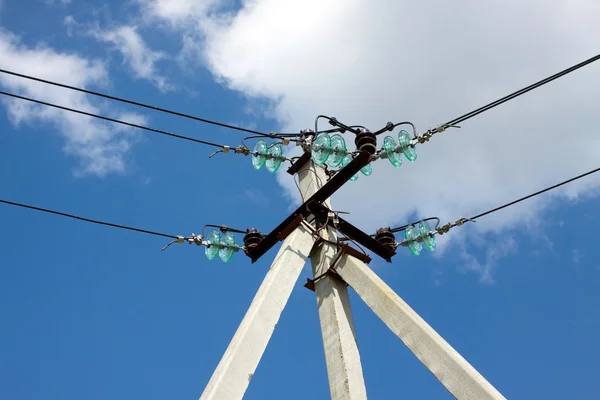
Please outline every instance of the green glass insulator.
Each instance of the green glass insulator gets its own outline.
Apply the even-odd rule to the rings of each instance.
[[[436,247],[436,241],[434,236],[430,234],[432,231],[427,221],[421,221],[417,226],[420,235],[426,248],[430,251],[434,251]]]
[[[213,260],[219,252],[220,246],[220,235],[219,231],[215,229],[209,235],[207,240],[207,244],[205,248],[205,255],[209,260]]]
[[[402,151],[407,159],[411,162],[415,161],[417,157],[416,149],[410,145],[411,138],[407,131],[401,130],[398,135],[399,146],[401,147]]]
[[[274,173],[280,166],[284,158],[283,155],[283,150],[281,144],[275,144],[268,150],[268,154],[266,162],[266,167],[269,172]]]
[[[387,136],[384,140],[383,145],[383,149],[387,157],[390,162],[394,167],[399,168],[402,164],[402,160],[400,154],[396,152],[397,144],[393,137]]]
[[[236,243],[235,242],[235,238],[232,232],[227,232],[221,236],[220,248],[218,252],[221,259],[225,263],[229,261],[232,257],[234,253]]]
[[[409,225],[405,230],[404,239],[407,243],[408,247],[412,254],[416,256],[420,255],[422,248],[422,243],[418,242],[417,239],[419,237],[419,233],[413,225]]]
[[[329,134],[325,133],[322,133],[317,136],[312,144],[311,149],[312,158],[315,164],[322,165],[326,162],[330,155],[331,151],[331,138]]]
[[[252,155],[252,164],[254,168],[258,170],[262,168],[265,164],[267,159],[268,151],[268,146],[265,140],[259,140],[254,147]]]
[[[353,158],[352,154],[347,154],[343,159],[341,165],[342,168],[346,167],[353,159]],[[356,181],[358,178],[358,173],[357,173],[350,178],[350,181]]]
[[[341,164],[343,160],[346,155],[346,143],[343,137],[339,134],[334,134],[336,135],[331,136],[331,151],[327,161],[328,166],[332,168],[336,168]]]
[[[372,173],[372,164],[370,163],[368,164],[360,170],[361,173],[366,176],[370,176]]]

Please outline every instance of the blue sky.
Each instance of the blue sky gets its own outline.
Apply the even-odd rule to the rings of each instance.
[[[573,44],[570,39],[589,36],[578,26],[596,6],[580,1],[539,16],[540,37],[553,37],[565,56],[558,60],[541,47],[538,33],[521,32],[532,56],[518,61],[526,49],[506,47],[516,38],[482,26],[529,18],[526,10],[513,2],[500,10],[483,10],[465,0],[457,7],[472,17],[482,16],[482,25],[448,26],[448,36],[458,43],[463,29],[469,29],[472,48],[456,46],[465,63],[448,57],[446,69],[412,63],[431,54],[387,60],[395,68],[406,65],[407,80],[389,81],[383,61],[373,62],[372,71],[360,64],[376,44],[384,48],[386,38],[363,36],[354,52],[335,46],[338,34],[320,25],[321,13],[305,20],[356,66],[354,70],[324,54],[306,52],[319,46],[310,33],[286,32],[284,43],[271,42],[281,35],[260,36],[264,26],[275,20],[268,13],[299,12],[303,6],[290,2],[288,11],[266,0],[253,7],[235,2],[176,1],[170,10],[160,1],[96,2],[0,1],[0,68],[20,70],[213,119],[267,131],[309,128],[318,112],[379,126],[391,119],[413,119],[423,130],[595,54],[585,38]],[[274,250],[255,264],[239,253],[228,264],[206,260],[201,247],[179,245],[160,252],[166,242],[157,238],[0,205],[0,399],[44,399],[199,398],[273,258]],[[598,397],[600,314],[600,260],[594,254],[598,179],[593,179],[452,231],[442,242],[439,252],[416,258],[401,250],[391,265],[375,259],[370,266],[508,399],[594,399]],[[189,235],[208,223],[268,231],[287,215],[294,201],[291,180],[253,169],[249,158],[230,154],[208,159],[210,148],[145,132],[119,131],[106,125],[3,102],[0,117],[1,198],[167,233]],[[414,216],[440,215],[444,222],[484,210],[595,167],[599,148],[593,130],[600,85],[591,82],[599,67],[591,68],[465,124],[462,130],[423,147],[418,162],[399,170],[375,164],[373,177],[360,179],[333,200],[336,207],[353,211],[349,218],[367,229],[402,223]],[[246,395],[247,399],[329,397],[315,295],[301,286],[310,273],[305,267]],[[369,398],[451,398],[444,388],[352,292],[351,299]],[[236,132],[36,86],[21,86],[2,77],[1,88],[146,124],[182,134],[236,146],[244,136]],[[439,51],[447,45],[435,33],[401,43],[406,50],[421,47]],[[479,56],[478,35],[505,56]],[[296,64],[295,57],[320,57],[320,69]],[[437,87],[437,99],[420,96],[417,83]],[[415,6],[405,11],[421,20],[438,17]],[[349,19],[362,10],[359,1],[343,9]],[[474,95],[452,101],[450,95],[459,90]],[[372,9],[374,19],[386,6],[382,0]],[[425,68],[431,82],[410,73]],[[383,189],[383,196],[364,197],[363,193]],[[519,136],[519,146],[506,138]],[[574,138],[564,143],[565,131]],[[307,14],[315,5],[306,1]]]

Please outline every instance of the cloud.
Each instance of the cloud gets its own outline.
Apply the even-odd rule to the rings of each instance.
[[[53,6],[57,5],[64,6],[71,4],[72,0],[44,0],[44,2],[48,5]]]
[[[73,15],[67,15],[63,20],[63,24],[66,28],[67,34],[69,37],[73,36],[73,29],[79,26],[78,22],[75,19]]]
[[[573,264],[578,264],[580,263],[582,258],[583,258],[583,255],[579,249],[573,249],[571,255],[571,257]]]
[[[102,30],[97,27],[88,31],[89,35],[102,42],[111,44],[115,49],[121,53],[125,64],[127,64],[133,73],[134,77],[144,79],[149,81],[156,85],[160,90],[170,90],[171,86],[165,77],[159,74],[156,64],[166,57],[164,53],[150,49],[146,43],[137,31],[137,27],[133,26],[122,26],[111,30]],[[72,17],[66,17],[65,22],[68,32],[76,22]]]
[[[479,261],[477,257],[468,251],[467,247],[464,242],[460,244],[460,256],[462,263],[459,269],[477,273],[480,277],[480,282],[486,284],[490,284],[494,283],[493,273],[500,259],[516,253],[518,246],[516,241],[511,237],[507,237],[492,243],[485,244],[484,261]]]
[[[273,101],[272,113],[286,131],[312,127],[315,115],[328,114],[350,124],[360,123],[376,130],[388,121],[411,120],[422,131],[447,121],[596,54],[600,27],[593,20],[600,12],[600,3],[592,0],[556,0],[550,8],[544,0],[491,2],[472,1],[344,0],[246,0],[238,10],[226,9],[229,2],[142,0],[155,18],[161,18],[180,31],[185,53],[205,63],[218,81],[252,99]],[[450,129],[417,148],[418,159],[395,170],[385,159],[374,163],[372,176],[346,185],[333,199],[335,208],[351,211],[350,220],[367,230],[420,217],[439,216],[444,221],[471,216],[598,166],[600,138],[597,133],[600,63],[596,63],[462,124],[462,129]],[[476,235],[539,223],[540,215],[559,198],[573,198],[586,193],[594,193],[600,185],[599,177],[590,177],[542,197],[536,198],[485,217],[469,231]],[[292,178],[283,173],[278,176],[284,191],[298,198]]]
[[[122,172],[126,169],[125,155],[137,138],[130,130],[117,129],[95,119],[15,99],[5,98],[1,100],[6,106],[11,121],[15,126],[40,122],[52,124],[66,139],[64,150],[79,159],[80,163],[75,171],[76,175],[91,175],[103,176],[112,172]],[[57,51],[45,45],[29,47],[21,43],[18,37],[4,30],[0,30],[0,68],[11,70],[80,87],[105,85],[108,79],[105,67],[101,61],[83,58],[75,54]],[[99,107],[92,104],[84,94],[57,88],[3,74],[0,77],[0,85],[8,91],[52,103],[93,113],[107,113],[116,118],[120,118],[119,114],[106,107]],[[127,114],[127,118],[134,118],[138,123],[144,118],[136,114]]]
[[[223,2],[219,0],[136,0],[145,17],[152,19],[164,20],[172,24],[180,24],[187,19],[193,21],[200,17],[205,15],[212,9]]]

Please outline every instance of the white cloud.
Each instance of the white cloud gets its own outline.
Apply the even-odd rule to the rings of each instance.
[[[496,266],[500,259],[514,254],[517,250],[518,246],[516,241],[511,236],[490,244],[485,244],[484,261],[479,261],[477,257],[468,251],[467,247],[464,242],[460,244],[460,256],[463,263],[462,270],[471,271],[477,273],[480,277],[480,283],[490,284],[494,282],[493,273]]]
[[[71,37],[73,34],[73,30],[78,24],[73,15],[67,15],[63,20],[63,24],[65,25],[67,32],[67,36]]]
[[[44,2],[48,5],[53,6],[57,5],[64,6],[71,4],[72,0],[44,0]]]
[[[4,98],[2,102],[6,105],[10,119],[15,125],[39,122],[50,123],[66,138],[65,151],[79,158],[81,164],[74,172],[78,175],[92,174],[102,176],[112,172],[123,172],[125,168],[124,155],[130,148],[135,138],[129,130],[125,131],[113,127],[92,118],[38,105],[15,99]],[[8,32],[0,30],[0,67],[39,77],[80,87],[106,84],[107,75],[104,65],[101,61],[83,58],[75,54],[60,52],[46,46],[28,47],[21,43],[19,38]],[[92,104],[84,94],[57,88],[3,74],[0,77],[0,85],[11,92],[44,101],[93,113],[108,113],[114,116],[106,107],[100,108]],[[135,114],[135,121],[140,122],[143,118]],[[134,117],[132,113],[127,118]]]
[[[152,51],[137,31],[137,28],[133,26],[122,26],[112,30],[101,30],[98,28],[91,29],[88,33],[98,40],[113,45],[122,55],[124,61],[132,71],[134,76],[137,78],[145,79],[153,83],[161,90],[169,90],[170,86],[165,77],[159,74],[157,70],[156,64],[165,58],[165,54],[159,51]],[[67,17],[64,22],[68,30],[76,23],[72,18]]]
[[[173,24],[181,24],[184,20],[189,19],[193,20],[204,15],[215,6],[224,2],[219,0],[137,0],[144,15],[148,18],[165,20]]]
[[[571,255],[571,257],[573,264],[579,264],[581,261],[583,257],[583,255],[579,249],[573,249]]]
[[[143,0],[153,15],[169,22],[194,19],[196,23],[178,24],[188,56],[195,44],[216,79],[250,97],[267,98],[276,102],[273,112],[286,130],[308,128],[317,114],[332,115],[349,124],[360,123],[377,130],[388,121],[412,120],[422,132],[596,54],[600,27],[593,20],[600,12],[600,3],[592,0],[555,0],[550,8],[545,0],[489,2],[471,0],[447,1],[369,0],[246,0],[238,12],[214,12],[228,2]],[[375,163],[373,176],[350,183],[334,197],[335,208],[352,211],[351,220],[366,229],[405,221],[415,216],[439,216],[444,221],[475,214],[598,166],[600,138],[595,130],[599,120],[596,108],[600,97],[599,62],[462,124],[463,129],[451,129],[417,148],[419,159],[394,170],[385,160]],[[493,232],[533,223],[558,196],[573,198],[598,188],[600,178],[593,176],[544,197],[530,200],[481,220],[472,231]],[[278,178],[287,192],[297,196],[291,177],[282,173]]]

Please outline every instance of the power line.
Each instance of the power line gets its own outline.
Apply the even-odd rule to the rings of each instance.
[[[582,178],[600,171],[600,167],[595,169],[587,172],[567,180],[544,189],[521,198],[510,202],[503,205],[487,211],[472,217],[469,219],[475,220],[482,217],[498,211],[521,202],[549,191]]]
[[[253,134],[267,137],[282,136],[297,136],[297,134],[272,135],[262,132],[219,122],[179,112],[135,101],[109,95],[60,83],[31,76],[7,70],[0,69],[0,73],[8,74],[18,77],[35,81],[46,84],[68,89],[120,102],[157,111],[174,115],[225,128]]]
[[[449,229],[463,224],[468,221],[473,221],[511,206],[539,195],[585,177],[600,171],[600,167],[579,175],[541,190],[518,199],[494,208],[476,215],[470,218],[460,218],[454,223],[449,223],[439,228],[439,230],[436,225],[436,230],[446,233]],[[391,232],[393,233],[405,230],[408,226],[416,224],[414,223],[410,223],[399,227],[391,228]],[[439,219],[434,217],[430,218],[421,221],[438,220],[439,225]]]
[[[448,122],[440,126],[440,128],[445,129],[465,121],[477,115],[528,92],[581,68],[600,59],[600,55],[597,55],[591,58],[571,67],[551,76],[533,84],[515,92],[464,115]]]
[[[128,126],[153,132],[168,136],[186,140],[210,146],[221,148],[226,147],[226,146],[181,135],[136,124],[115,119],[79,110],[54,104],[18,95],[2,91],[0,91],[0,95],[3,95],[27,101],[50,107],[59,109],[103,120]]]
[[[0,199],[0,203],[10,205],[57,215],[91,223],[127,230],[132,231],[143,233],[151,235],[173,239],[178,239],[178,236],[152,231],[137,228],[123,225],[106,222],[82,217],[70,214],[48,209],[41,208],[33,206]]]

